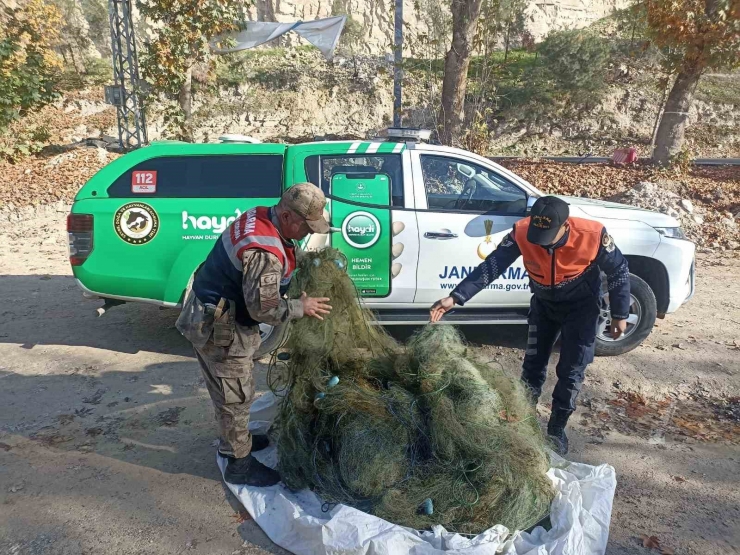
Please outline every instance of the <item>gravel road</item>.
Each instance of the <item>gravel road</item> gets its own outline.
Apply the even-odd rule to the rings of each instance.
[[[215,461],[213,412],[189,346],[174,328],[175,312],[144,305],[123,305],[98,318],[94,311],[101,303],[82,298],[66,260],[64,212],[52,210],[21,222],[0,224],[0,522],[0,554],[113,554],[233,554],[282,553],[241,510],[222,485]],[[618,480],[608,552],[623,555],[648,553],[639,536],[656,536],[662,546],[683,554],[740,553],[740,387],[740,258],[700,260],[697,296],[677,313],[660,322],[644,345],[625,356],[597,360],[589,369],[571,431],[572,459],[595,464],[607,463],[616,467]],[[467,337],[487,359],[517,374],[527,334],[523,326],[466,329]],[[266,390],[263,364],[257,370],[258,391]],[[549,409],[540,404],[540,415],[544,423]],[[411,330],[401,329],[398,336],[407,336]]]

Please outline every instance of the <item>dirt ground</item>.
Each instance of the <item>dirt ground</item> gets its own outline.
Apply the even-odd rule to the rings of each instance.
[[[239,509],[239,505],[223,487],[215,461],[215,428],[207,394],[188,344],[174,328],[175,312],[144,305],[123,305],[98,318],[94,311],[102,303],[82,298],[66,260],[64,211],[52,211],[44,216],[0,226],[0,554],[232,554],[283,553]],[[623,555],[648,553],[639,537],[656,536],[667,553],[695,554],[740,552],[740,387],[740,258],[700,260],[697,295],[688,305],[659,324],[643,346],[624,356],[598,360],[590,367],[570,433],[572,460],[615,466],[618,479],[608,552]],[[527,334],[523,326],[466,329],[467,335],[487,360],[495,360],[512,373],[518,373]],[[263,364],[257,371],[258,391],[266,391]],[[548,415],[546,405],[539,406],[543,423]],[[397,335],[406,337],[412,330],[401,329]]]

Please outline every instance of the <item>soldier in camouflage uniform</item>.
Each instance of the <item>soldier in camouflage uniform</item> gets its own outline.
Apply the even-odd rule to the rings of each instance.
[[[278,483],[279,475],[256,460],[250,453],[267,447],[267,436],[251,436],[248,430],[249,412],[254,393],[253,357],[260,344],[259,322],[276,326],[296,318],[313,317],[320,319],[331,310],[328,298],[308,298],[304,292],[300,299],[287,299],[283,297],[296,266],[296,248],[293,241],[302,239],[310,233],[328,233],[329,225],[322,215],[327,200],[321,190],[308,182],[294,186],[284,193],[278,205],[270,208],[258,207],[245,213],[226,229],[195,276],[192,289],[185,302],[176,326],[193,345],[213,403],[220,434],[219,453],[228,459],[224,477],[230,483],[264,487]]]

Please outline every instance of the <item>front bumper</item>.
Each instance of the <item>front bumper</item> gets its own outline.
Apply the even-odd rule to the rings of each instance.
[[[695,275],[696,271],[695,262],[695,244],[689,241],[678,239],[663,237],[653,256],[663,264],[667,271],[669,283],[669,301],[666,313],[673,313],[683,304],[693,297],[695,290]]]

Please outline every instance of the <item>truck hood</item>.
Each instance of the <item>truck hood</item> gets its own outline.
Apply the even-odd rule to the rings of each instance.
[[[629,205],[595,199],[590,199],[578,197],[564,196],[558,196],[570,205],[577,207],[587,215],[596,218],[601,218],[629,220],[638,221],[646,224],[652,227],[679,227],[680,223],[677,219],[665,214]]]

